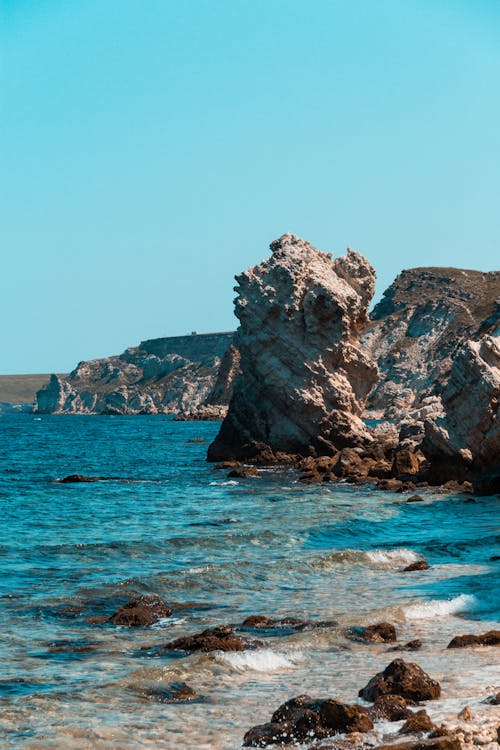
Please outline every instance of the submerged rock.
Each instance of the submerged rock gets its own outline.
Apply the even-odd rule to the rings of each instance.
[[[374,750],[461,750],[461,743],[457,737],[441,736],[439,737],[416,741],[415,740],[407,742],[387,745],[379,745],[374,748]]]
[[[54,480],[59,483],[89,483],[101,481],[103,477],[95,476],[88,476],[77,474],[69,475],[63,478],[58,479]]]
[[[111,616],[110,621],[114,624],[119,626],[138,627],[144,627],[152,625],[162,618],[166,618],[171,616],[173,611],[157,594],[147,594],[130,600],[114,614]]]
[[[492,630],[480,635],[468,634],[456,636],[451,640],[447,647],[448,648],[460,648],[472,646],[495,646],[500,645],[500,631],[496,631]]]
[[[369,701],[375,701],[379,696],[389,694],[401,695],[407,700],[417,702],[439,698],[441,691],[439,683],[424,672],[417,663],[408,663],[401,659],[396,659],[388,665],[384,671],[377,674],[370,680],[366,686],[359,691],[359,696]]]
[[[193,688],[181,681],[165,685],[158,685],[136,688],[141,697],[151,702],[171,704],[174,703],[187,703],[199,700],[199,697]]]
[[[348,255],[335,259],[290,233],[271,243],[271,258],[239,275],[235,311],[240,323],[234,342],[241,355],[241,373],[235,380],[229,410],[218,435],[209,449],[208,458],[213,461],[233,459],[273,460],[276,451],[295,454],[332,454],[343,447],[365,445],[373,440],[360,417],[366,397],[377,379],[377,367],[358,345],[358,333],[367,321],[367,308],[374,291],[375,274],[367,259],[350,249]]]
[[[260,472],[254,467],[236,467],[229,472],[228,475],[229,478],[237,478],[260,477]]]

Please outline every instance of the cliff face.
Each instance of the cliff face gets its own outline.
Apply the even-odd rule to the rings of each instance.
[[[395,417],[402,411],[421,407],[423,401],[442,385],[450,371],[454,356],[461,345],[469,339],[476,340],[486,334],[492,334],[500,328],[500,272],[487,273],[451,268],[417,268],[403,271],[386,291],[382,299],[373,310],[370,323],[362,334],[362,345],[367,354],[377,360],[381,378],[370,395],[368,404],[370,408],[384,409],[389,417]]]
[[[421,447],[431,464],[431,473],[437,481],[460,477],[473,480],[488,491],[500,492],[500,337],[485,336],[480,341],[468,341],[463,344],[455,356],[448,381],[441,390],[444,413],[442,418],[425,420],[425,438]]]
[[[284,452],[304,454],[333,454],[338,447],[366,444],[372,440],[360,418],[366,396],[377,380],[377,366],[358,346],[358,333],[367,321],[367,308],[374,291],[375,274],[367,260],[352,250],[336,260],[295,236],[287,234],[271,244],[271,258],[237,276],[235,312],[241,323],[234,340],[241,357],[241,373],[235,380],[229,410],[218,436],[209,449],[209,460],[252,458]]]
[[[204,403],[207,398],[216,395],[222,399],[221,404],[228,403],[232,384],[219,372],[222,362],[226,362],[226,370],[232,371],[225,355],[232,343],[233,333],[220,333],[147,340],[118,356],[82,362],[67,376],[52,375],[48,384],[37,393],[35,411],[43,413],[155,414],[160,413],[174,413],[195,408]],[[218,389],[213,393],[218,382]]]

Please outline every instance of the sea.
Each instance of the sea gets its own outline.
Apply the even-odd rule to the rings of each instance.
[[[442,684],[442,698],[427,705],[430,716],[439,723],[469,705],[477,714],[495,710],[482,701],[500,688],[499,650],[492,647],[446,650],[453,635],[500,629],[499,556],[499,497],[475,497],[418,489],[424,501],[407,503],[408,495],[340,483],[304,486],[291,469],[262,469],[261,476],[235,480],[206,461],[206,449],[218,431],[219,423],[177,422],[166,416],[102,416],[7,414],[0,416],[0,746],[7,748],[86,748],[130,750],[144,748],[236,750],[249,727],[266,722],[282,702],[301,693],[353,702],[369,679],[397,657],[416,662]],[[236,653],[168,654],[157,648],[175,638],[218,625],[239,625],[251,613],[276,618],[297,617],[310,623],[301,632],[279,627],[259,636],[261,647]],[[115,627],[107,620],[126,600],[144,593],[156,593],[173,606],[173,615],[148,628]],[[400,645],[417,638],[424,644],[418,652],[390,652],[391,644],[366,643],[356,638],[363,626],[383,621],[394,623]],[[182,681],[194,690],[198,699],[183,703],[162,703],[160,689]],[[61,484],[54,480],[75,473],[104,477],[90,484]],[[403,573],[403,568],[424,557],[430,569]]]

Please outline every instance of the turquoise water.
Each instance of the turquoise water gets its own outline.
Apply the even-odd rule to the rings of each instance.
[[[177,423],[163,417],[125,417],[4,415],[0,417],[1,611],[0,739],[5,747],[174,748],[237,748],[248,726],[268,720],[271,709],[298,692],[336,694],[352,701],[367,678],[390,661],[386,646],[357,644],[346,638],[345,627],[388,619],[396,624],[401,641],[420,636],[425,644],[417,659],[449,685],[439,709],[446,714],[447,704],[472,690],[479,694],[486,677],[500,680],[491,649],[444,652],[445,643],[457,632],[483,632],[500,620],[500,597],[498,591],[499,497],[479,498],[470,503],[462,496],[426,494],[424,503],[404,504],[405,496],[345,485],[302,486],[291,471],[267,470],[257,479],[231,480],[205,462],[206,448],[218,429],[217,423]],[[222,623],[239,623],[252,612],[272,616],[292,615],[309,620],[337,620],[339,625],[287,636],[267,638],[263,648],[240,654],[207,654],[178,658],[158,657],[154,647],[180,635]],[[150,629],[126,630],[95,619],[109,616],[132,595],[155,591],[174,605],[174,616]],[[178,679],[186,680],[203,699],[193,704],[166,705],[144,700],[144,687],[167,684]],[[105,476],[108,480],[90,484],[62,485],[52,480],[72,473]],[[401,568],[422,555],[432,565],[429,571],[407,574]],[[462,681],[453,672],[460,662]]]

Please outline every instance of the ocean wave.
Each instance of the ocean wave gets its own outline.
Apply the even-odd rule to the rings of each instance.
[[[216,660],[221,663],[227,664],[238,672],[254,671],[264,673],[270,673],[286,669],[290,669],[304,661],[304,655],[301,651],[287,652],[278,652],[271,649],[259,649],[250,651],[221,653],[216,656]]]
[[[444,617],[461,613],[472,611],[477,604],[477,600],[475,596],[467,594],[461,594],[449,600],[440,600],[424,601],[416,603],[403,607],[404,616],[406,620],[423,619],[431,619],[437,617]]]
[[[407,565],[423,558],[416,552],[408,548],[399,548],[389,550],[377,549],[369,550],[349,549],[345,549],[332,552],[313,559],[311,563],[313,567],[328,567],[332,565],[344,563],[356,563],[363,564],[374,567],[389,568],[396,568]]]

